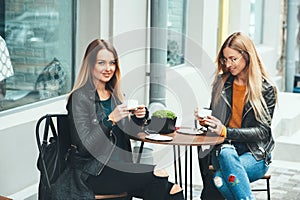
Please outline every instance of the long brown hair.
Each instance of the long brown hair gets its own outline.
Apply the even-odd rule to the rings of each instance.
[[[242,55],[246,62],[246,71],[247,75],[246,86],[246,91],[245,100],[250,102],[254,110],[255,116],[257,120],[263,123],[270,123],[271,116],[269,115],[267,106],[262,94],[263,87],[262,86],[263,80],[265,80],[273,85],[275,90],[277,89],[272,82],[263,65],[259,57],[254,44],[250,38],[240,32],[235,32],[228,37],[223,44],[220,49],[216,59],[217,67],[215,78],[213,85],[215,85],[217,81],[219,75],[222,74],[222,79],[221,83],[217,89],[216,87],[216,96],[213,103],[216,103],[220,97],[220,94],[225,82],[231,74],[226,68],[226,65],[223,65],[221,61],[224,58],[223,51],[226,47],[228,47],[237,51]]]
[[[80,88],[84,85],[89,81],[93,82],[92,81],[92,70],[96,61],[96,58],[99,51],[105,49],[112,53],[114,57],[116,64],[116,68],[113,76],[110,81],[106,83],[106,89],[108,90],[115,95],[118,99],[122,101],[123,100],[123,96],[121,92],[120,85],[121,74],[120,72],[119,61],[117,52],[111,43],[102,39],[95,39],[87,46],[79,73],[77,78],[74,84],[73,88],[69,94],[71,94],[76,90]]]

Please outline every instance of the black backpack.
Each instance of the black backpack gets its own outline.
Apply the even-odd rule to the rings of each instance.
[[[60,175],[66,169],[67,163],[68,152],[70,148],[70,137],[68,125],[68,120],[67,115],[63,114],[55,114],[51,115],[45,115],[39,119],[36,125],[36,138],[39,151],[39,156],[37,162],[37,167],[40,172],[40,178],[38,196],[38,200],[47,200],[51,199],[51,189]],[[42,122],[44,123],[44,130],[42,143],[40,137],[40,130]],[[56,126],[54,122],[54,121],[56,121]],[[51,135],[49,134],[51,131]]]

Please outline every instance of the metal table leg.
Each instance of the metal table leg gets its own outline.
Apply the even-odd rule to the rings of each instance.
[[[178,150],[178,163],[179,175],[179,179],[180,187],[182,187],[182,180],[181,165],[180,150],[180,146],[177,146]]]
[[[178,184],[177,167],[177,163],[176,159],[177,161],[176,152],[176,147],[177,146],[173,145],[173,149],[174,163],[174,167],[175,179],[175,183]]]
[[[193,189],[192,178],[192,173],[193,175],[192,171],[193,173],[192,164],[192,146],[190,146],[190,200],[194,199],[193,198]]]
[[[137,160],[137,161],[135,162],[140,163],[142,153],[144,144],[144,142],[142,141],[140,146],[138,155]]]
[[[187,199],[187,181],[188,183],[187,179],[188,177],[187,170],[188,172],[187,167],[188,159],[187,150],[187,146],[185,146],[185,199]]]

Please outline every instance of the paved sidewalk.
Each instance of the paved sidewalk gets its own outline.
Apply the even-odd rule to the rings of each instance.
[[[273,161],[270,166],[268,173],[271,174],[270,184],[271,190],[271,200],[300,200],[300,163],[287,162],[279,161]],[[200,200],[200,194],[202,187],[201,185],[196,185],[193,189],[193,200]],[[259,180],[251,184],[252,188],[266,188],[266,180]],[[253,192],[257,200],[267,200],[267,193],[263,191],[259,192]],[[134,198],[134,200],[139,200],[141,199]],[[191,198],[188,195],[188,200]],[[188,193],[189,195],[189,190]]]
[[[273,161],[270,166],[268,173],[271,174],[270,184],[271,190],[271,200],[300,200],[300,163],[296,163],[279,161]],[[251,188],[266,188],[266,180],[259,180],[251,184]],[[200,193],[202,186],[198,185],[194,187],[193,194],[193,200],[200,200]],[[267,193],[263,191],[259,192],[253,192],[257,200],[267,200]]]
[[[279,161],[275,161],[270,165],[269,174],[271,174],[270,184],[271,190],[271,199],[274,200],[299,200],[300,198],[300,163],[285,162]],[[266,199],[266,192],[256,192],[255,195],[257,199],[258,200],[262,200]],[[252,183],[253,187],[258,187],[266,183],[265,182],[261,180],[254,183]]]

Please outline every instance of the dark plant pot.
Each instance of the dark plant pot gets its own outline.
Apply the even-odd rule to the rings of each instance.
[[[171,133],[175,131],[175,127],[176,121],[177,118],[173,119],[165,118],[160,118],[153,116],[151,117],[151,121],[149,125],[149,129],[157,132],[162,134],[166,134]]]

